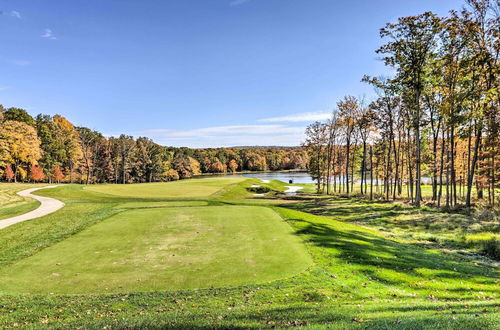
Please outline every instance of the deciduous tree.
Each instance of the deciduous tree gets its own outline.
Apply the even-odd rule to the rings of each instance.
[[[3,122],[0,128],[0,163],[9,163],[14,165],[14,181],[17,182],[18,175],[23,166],[36,165],[41,156],[40,141],[33,127],[25,123],[11,120],[8,120]]]

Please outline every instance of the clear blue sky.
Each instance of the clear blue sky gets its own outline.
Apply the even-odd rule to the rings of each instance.
[[[203,147],[243,145],[297,145],[301,142],[303,129],[312,119],[323,118],[344,94],[372,97],[372,89],[359,81],[364,74],[379,75],[388,72],[373,52],[382,44],[377,32],[387,22],[402,16],[417,14],[429,10],[443,15],[450,9],[459,9],[464,2],[457,0],[156,0],[62,0],[56,1],[0,0],[0,105],[24,107],[32,114],[61,114],[77,125],[86,126],[110,135],[122,133],[147,136],[164,145]]]

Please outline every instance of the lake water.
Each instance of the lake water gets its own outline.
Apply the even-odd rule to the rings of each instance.
[[[293,183],[305,184],[310,183],[314,183],[314,181],[310,174],[306,172],[265,172],[263,173],[254,173],[242,174],[242,176],[251,178],[255,178],[263,180],[278,180],[289,184],[289,180],[293,180]]]
[[[238,175],[251,178],[255,178],[263,180],[278,180],[289,184],[289,180],[293,180],[293,183],[303,184],[316,183],[308,172],[259,172],[257,173],[250,173],[240,174]],[[431,184],[431,178],[427,177],[422,177],[422,184]],[[359,184],[359,178],[355,178],[355,184]],[[381,180],[378,184],[383,184]],[[368,177],[367,179],[368,183],[370,180]],[[376,181],[374,178],[374,185]],[[232,175],[231,173],[226,175]],[[337,178],[338,183],[339,178]]]

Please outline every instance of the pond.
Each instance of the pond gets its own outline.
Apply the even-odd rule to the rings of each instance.
[[[213,175],[226,176],[231,176],[235,175],[264,180],[278,180],[289,184],[289,180],[293,180],[293,183],[300,184],[308,184],[312,183],[316,184],[316,182],[308,172],[278,172],[258,172],[254,173],[234,174],[215,174]],[[422,178],[422,184],[431,184],[432,180],[430,177],[424,176]],[[355,184],[359,184],[359,178],[355,177],[354,182]],[[377,180],[374,177],[374,185],[377,184]],[[383,184],[383,180],[379,180],[378,184]],[[367,180],[368,184],[370,182],[370,178],[368,176]],[[337,177],[337,183],[341,178]]]
[[[251,178],[255,178],[263,180],[278,180],[289,184],[289,180],[293,180],[293,183],[304,184],[310,183],[314,183],[314,181],[310,174],[306,172],[261,172],[259,173],[250,173],[242,174],[242,176]]]

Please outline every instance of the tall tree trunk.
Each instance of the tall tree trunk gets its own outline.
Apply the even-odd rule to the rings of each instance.
[[[448,143],[446,155],[446,160],[447,164],[446,169],[447,167],[446,174],[446,207],[449,207],[451,198],[450,193],[450,177],[451,169],[450,148],[451,150],[450,143],[450,131],[448,128],[447,133],[447,137]]]
[[[407,147],[408,169],[408,183],[409,197],[412,204],[414,201],[414,185],[412,159],[412,145],[410,141],[411,141],[411,130],[409,125],[408,124],[407,133]]]
[[[321,168],[320,164],[321,154],[321,149],[322,148],[318,147],[317,157],[317,193],[320,193],[321,191]]]
[[[474,175],[475,170],[478,158],[479,150],[481,144],[482,128],[483,127],[479,127],[476,129],[476,133],[474,147],[474,152],[471,165],[469,171],[467,179],[467,189],[466,202],[466,206],[470,211],[471,205],[471,198]]]
[[[122,155],[122,184],[125,184],[126,182],[126,156],[124,155]]]
[[[438,139],[441,121],[441,119],[439,119],[438,125],[436,130],[433,134],[433,174],[432,189],[433,195],[431,200],[436,201],[437,197],[437,175],[438,171],[437,160],[437,149]]]
[[[355,156],[356,144],[354,144],[354,152],[352,154],[352,158],[350,164],[351,162],[351,193],[354,193],[354,174],[355,160]]]
[[[16,161],[14,164],[14,183],[17,183],[17,177],[18,169],[18,165]]]
[[[372,147],[371,144],[369,150],[370,154],[370,200],[373,200],[373,158]]]
[[[489,181],[490,183],[489,188],[491,192],[491,197],[490,206],[493,207],[495,206],[495,181],[496,179],[495,174],[496,166],[495,164],[496,146],[494,139],[491,146],[490,147],[490,157],[491,161],[490,170]]]
[[[86,164],[87,172],[86,185],[90,184],[89,183],[89,181],[91,173],[91,169],[89,161],[87,160]]]
[[[396,147],[396,142],[394,137],[393,139],[393,150],[394,154],[395,172],[394,182],[393,195],[393,200],[396,200],[396,189],[398,184],[399,176],[399,164],[398,155]]]
[[[386,176],[384,182],[384,189],[386,197],[384,198],[387,200],[389,200],[389,195],[390,179],[391,165],[390,167],[391,162],[392,142],[390,138],[389,140],[388,149],[387,153],[386,168]]]
[[[420,127],[420,106],[419,102],[420,98],[420,93],[417,93],[416,104],[416,116],[415,125],[416,157],[416,186],[415,207],[419,207],[422,199],[421,184],[421,150]]]
[[[444,160],[445,150],[445,132],[443,127],[442,131],[441,144],[441,154],[440,163],[439,182],[439,191],[438,193],[437,204],[439,208],[441,204],[442,191],[443,183]]]
[[[363,187],[365,176],[366,157],[366,140],[363,140],[363,155],[361,167],[361,194],[363,195],[367,192],[365,192]]]
[[[451,180],[451,197],[450,204],[454,207],[457,203],[456,188],[456,179],[455,158],[455,137],[454,139],[455,133],[454,134],[455,129],[453,125],[449,128],[451,129],[450,138],[450,166],[451,174],[450,172]]]
[[[347,190],[346,191],[347,195],[349,195],[349,172],[350,146],[350,138],[347,138],[346,143],[346,159],[345,178],[346,186]]]

